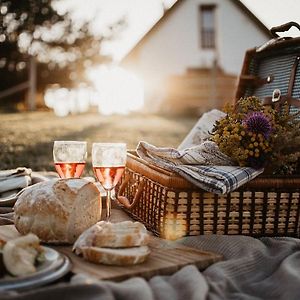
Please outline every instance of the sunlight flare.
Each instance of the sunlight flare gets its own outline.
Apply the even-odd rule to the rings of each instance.
[[[69,114],[83,113],[88,111],[91,105],[95,104],[95,99],[96,97],[93,92],[90,88],[82,87],[75,89],[70,89],[57,87],[53,87],[46,90],[44,97],[45,105],[48,107],[53,109],[54,113],[58,116],[63,117]]]
[[[143,82],[134,74],[118,66],[112,66],[104,65],[99,67],[91,69],[88,73],[89,79],[93,82],[99,97],[98,102],[99,112],[106,115],[117,113],[118,114],[126,114],[132,111],[137,111],[143,108],[144,102],[144,91]]]
[[[91,106],[97,106],[99,113],[104,115],[119,114],[127,114],[133,111],[138,111],[142,109],[144,105],[144,86],[141,80],[132,73],[120,67],[103,65],[99,67],[91,69],[87,75],[94,85],[94,88],[82,87],[72,89],[62,88],[58,86],[55,86],[46,90],[44,97],[46,106],[53,109],[55,114],[62,117],[66,116],[69,114],[82,113],[88,111]]]

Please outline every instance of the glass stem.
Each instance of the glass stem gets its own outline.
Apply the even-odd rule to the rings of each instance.
[[[106,221],[109,221],[111,214],[111,190],[107,190],[106,193]]]

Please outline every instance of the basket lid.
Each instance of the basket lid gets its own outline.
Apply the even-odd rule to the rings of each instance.
[[[182,177],[177,174],[151,164],[140,158],[134,150],[130,150],[127,154],[127,161],[126,166],[130,169],[152,180],[161,184],[166,187],[174,189],[178,188],[182,189],[189,189],[194,187],[194,185],[186,180]]]

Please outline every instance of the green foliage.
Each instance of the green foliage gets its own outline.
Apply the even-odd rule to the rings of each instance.
[[[84,69],[92,65],[101,63],[109,59],[100,55],[100,47],[104,37],[100,35],[96,36],[89,31],[89,23],[85,22],[78,23],[74,21],[68,13],[60,14],[53,8],[52,0],[5,0],[0,2],[0,74],[1,78],[0,87],[0,91],[21,82],[27,81],[30,56],[34,56],[39,63],[37,68],[38,82],[38,87],[41,91],[49,84],[59,83],[62,86],[74,86],[81,82],[86,81]],[[111,38],[118,28],[120,29],[124,24],[124,20],[120,20],[120,22],[115,24],[110,24],[107,29],[106,39]]]
[[[256,168],[265,167],[266,173],[277,174],[291,174],[299,171],[300,145],[300,124],[299,117],[289,114],[288,106],[286,105],[279,111],[276,110],[269,106],[264,106],[258,98],[254,97],[249,97],[240,99],[235,106],[228,106],[225,108],[226,116],[217,122],[213,130],[212,136],[212,140],[218,144],[220,150],[232,158],[241,166],[250,166]]]

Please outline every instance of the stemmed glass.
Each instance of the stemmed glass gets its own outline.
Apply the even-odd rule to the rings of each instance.
[[[61,178],[79,178],[83,171],[85,166],[87,155],[87,142],[81,141],[54,141],[53,150],[53,156],[55,167],[57,172]]]
[[[109,221],[111,213],[111,192],[119,181],[124,171],[126,162],[126,155],[127,155],[125,143],[93,143],[92,150],[92,162],[95,175],[105,190],[106,192],[106,220]]]

